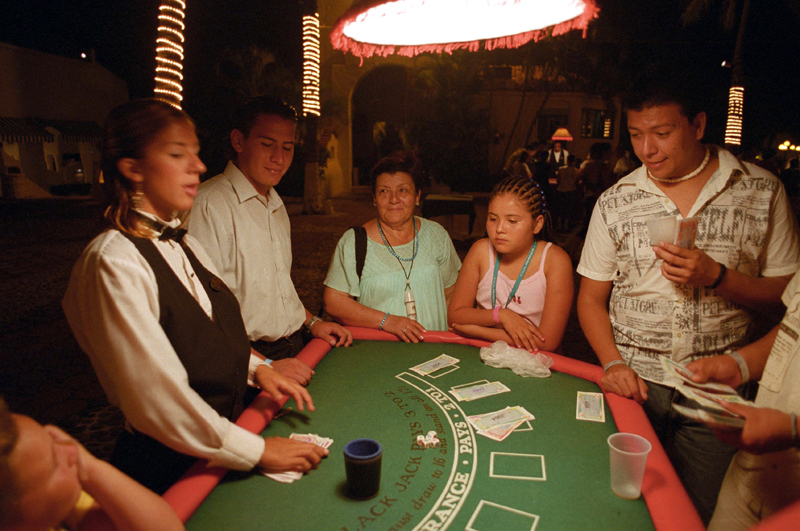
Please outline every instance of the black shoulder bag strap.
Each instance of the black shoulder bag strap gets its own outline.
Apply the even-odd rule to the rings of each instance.
[[[354,226],[353,229],[355,236],[355,257],[356,271],[359,282],[364,267],[367,249],[367,236],[366,229],[362,226]]]
[[[355,257],[356,271],[359,282],[364,267],[367,249],[367,236],[366,229],[362,226],[354,226],[350,228],[354,231],[355,237]],[[320,308],[317,315],[321,317],[324,311],[324,303]]]

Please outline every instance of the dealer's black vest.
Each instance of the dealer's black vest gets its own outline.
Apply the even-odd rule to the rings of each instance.
[[[247,386],[247,376],[250,353],[250,345],[237,299],[222,280],[210,273],[199,261],[185,243],[181,245],[212,304],[214,318],[213,322],[173,271],[151,240],[136,237],[123,233],[136,247],[152,268],[157,279],[160,311],[160,323],[187,372],[191,388],[222,416],[235,421],[243,410],[243,399]]]

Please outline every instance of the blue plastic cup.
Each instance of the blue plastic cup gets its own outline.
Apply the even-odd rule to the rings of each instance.
[[[382,453],[382,445],[373,439],[362,438],[349,441],[344,448],[344,455],[347,483],[347,495],[355,499],[368,499],[378,495],[380,484]]]

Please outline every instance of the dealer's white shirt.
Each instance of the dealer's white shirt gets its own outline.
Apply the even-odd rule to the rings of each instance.
[[[129,425],[179,452],[208,459],[212,465],[241,470],[251,470],[263,454],[265,440],[223,418],[190,387],[186,371],[159,322],[160,310],[156,277],[149,264],[130,241],[116,230],[108,230],[97,237],[88,245],[74,267],[63,303],[67,319],[81,347],[89,356],[110,403],[121,408]],[[175,273],[210,317],[211,304],[180,245],[174,242],[154,240],[157,248]],[[196,240],[187,235],[184,241],[208,270],[216,274],[213,264]],[[261,360],[251,355],[248,383]]]

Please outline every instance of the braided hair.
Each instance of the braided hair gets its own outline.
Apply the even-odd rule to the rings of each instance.
[[[541,189],[536,181],[522,176],[509,176],[500,181],[494,188],[491,193],[490,200],[501,195],[510,194],[514,196],[531,214],[534,220],[541,214],[544,218],[544,224],[538,235],[534,235],[534,239],[540,239],[551,242],[555,242],[551,214],[547,208],[547,204],[544,193]]]

